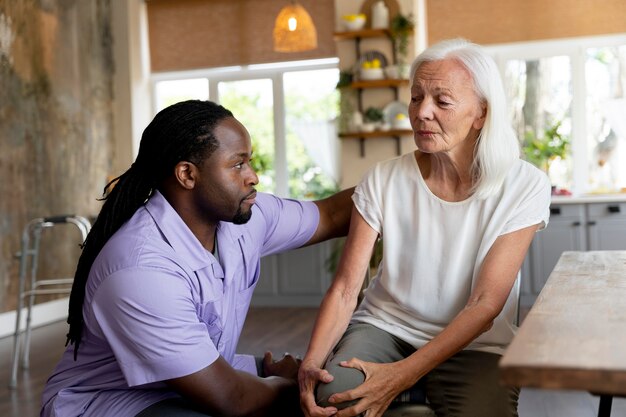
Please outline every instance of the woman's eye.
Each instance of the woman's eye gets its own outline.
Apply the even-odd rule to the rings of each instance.
[[[244,164],[243,162],[241,162],[237,163],[234,167],[234,168],[239,169],[241,169],[242,168]]]

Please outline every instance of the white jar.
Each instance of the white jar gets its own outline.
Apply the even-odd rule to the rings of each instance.
[[[363,118],[362,114],[358,111],[354,111],[351,116],[350,118],[349,125],[350,129],[354,131],[359,131],[361,127],[363,124]]]
[[[384,29],[388,28],[389,22],[389,11],[382,0],[373,4],[372,9],[372,29]]]

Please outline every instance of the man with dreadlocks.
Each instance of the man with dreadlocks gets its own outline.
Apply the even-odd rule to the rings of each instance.
[[[316,202],[295,201],[255,192],[258,179],[250,164],[252,151],[249,133],[230,111],[212,102],[192,100],[175,104],[159,112],[143,133],[138,156],[126,172],[105,187],[105,203],[84,244],[70,297],[68,347],[45,387],[41,417],[87,416],[188,416],[299,415],[297,376],[299,361],[289,355],[275,362],[269,353],[258,365],[253,357],[234,354],[253,291],[259,277],[261,257],[347,234],[351,208],[350,189]]]

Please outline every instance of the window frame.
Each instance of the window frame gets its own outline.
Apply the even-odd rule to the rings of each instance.
[[[557,56],[566,56],[570,58],[572,81],[572,99],[571,112],[572,124],[571,140],[572,170],[572,191],[575,196],[590,192],[589,185],[589,156],[587,152],[587,106],[586,59],[586,51],[590,48],[608,47],[626,45],[626,33],[613,35],[546,40],[492,45],[485,47],[495,60],[504,79],[506,63],[509,60],[532,60]]]
[[[285,98],[283,80],[283,75],[290,72],[335,69],[339,70],[339,58],[330,58],[276,63],[191,70],[153,73],[151,75],[152,111],[154,116],[158,112],[157,95],[157,83],[164,81],[172,81],[203,78],[208,80],[208,96],[210,100],[219,102],[218,86],[220,82],[242,81],[260,79],[270,79],[272,83],[274,113],[273,122],[274,131],[275,195],[285,198],[289,198],[289,176],[287,160],[286,125],[286,119]]]

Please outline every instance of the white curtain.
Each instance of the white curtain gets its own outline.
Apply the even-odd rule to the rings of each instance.
[[[335,122],[331,120],[325,121],[312,121],[294,120],[291,126],[295,134],[302,142],[307,152],[315,163],[328,175],[339,184],[339,142]]]
[[[608,163],[609,185],[614,188],[619,188],[626,187],[626,166],[623,161],[626,161],[626,99],[622,98],[605,100],[601,106],[601,110],[611,128],[618,138],[613,146]]]

